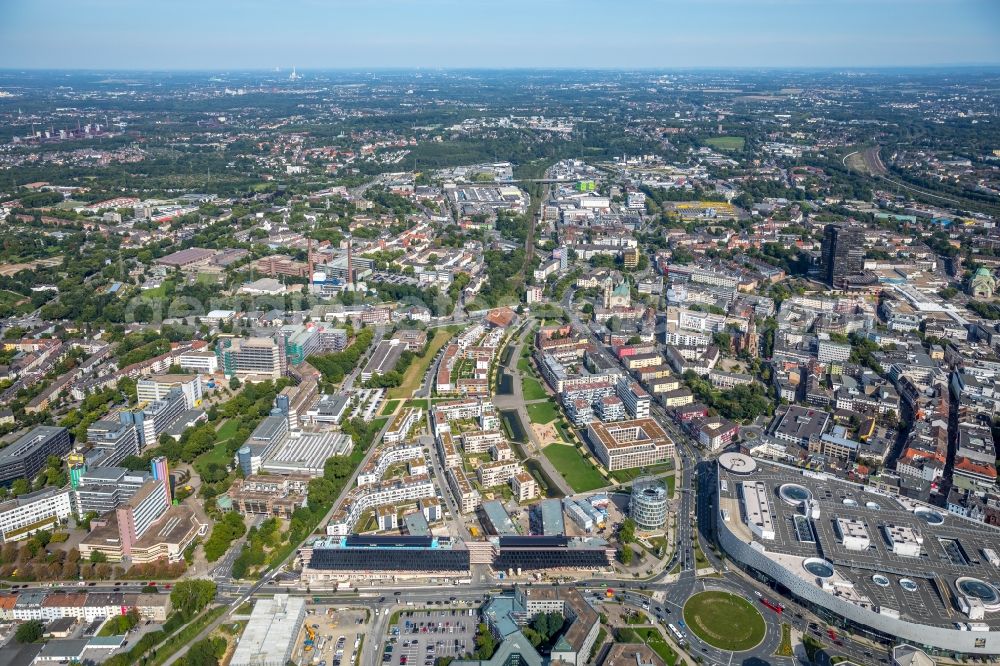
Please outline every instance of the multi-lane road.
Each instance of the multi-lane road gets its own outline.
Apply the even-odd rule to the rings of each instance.
[[[676,496],[673,508],[677,517],[674,552],[664,567],[645,580],[592,577],[568,583],[592,592],[591,598],[600,599],[608,586],[618,591],[613,600],[640,608],[664,624],[679,624],[684,603],[691,595],[709,588],[739,594],[761,610],[768,627],[763,643],[748,651],[735,654],[711,647],[686,630],[690,652],[704,662],[716,664],[748,663],[793,664],[792,658],[775,656],[781,637],[781,625],[785,622],[804,634],[810,631],[810,621],[824,627],[824,623],[786,599],[787,610],[780,616],[758,603],[759,594],[775,594],[743,572],[733,570],[714,554],[714,493],[704,491],[714,486],[714,465],[674,423],[660,404],[653,403],[652,414],[667,428],[677,445]],[[323,604],[370,608],[373,621],[362,654],[362,664],[377,664],[382,641],[393,610],[434,605],[478,605],[499,587],[487,570],[475,571],[470,584],[459,585],[398,584],[387,590],[384,584],[367,588],[362,584],[349,594],[303,590],[279,573],[284,564],[269,571],[261,580],[253,584],[233,582],[230,577],[232,561],[239,549],[235,547],[213,572],[218,586],[218,600],[229,605],[229,611],[218,622],[226,620],[242,603],[256,595],[271,595],[279,592],[319,597]],[[422,441],[431,452],[432,469],[455,532],[465,539],[471,538],[443,475],[443,468],[431,437]],[[841,637],[843,644],[831,649],[831,654],[843,655],[861,663],[874,663],[886,657],[886,649],[873,650],[872,646]],[[441,358],[440,352],[431,362],[415,397],[430,399]],[[120,585],[107,583],[79,588],[88,592],[139,591],[143,583],[125,582]],[[716,575],[699,577],[696,569],[695,540],[699,540],[703,554]],[[572,307],[573,291],[568,292],[562,304],[579,330],[589,331]],[[21,589],[50,589],[54,586],[77,587],[76,581],[62,583],[28,585]],[[355,482],[353,475],[334,507],[340,504]],[[371,459],[378,447],[372,445],[359,469]],[[603,346],[594,334],[588,333],[601,350]],[[206,636],[214,625],[198,637]],[[512,354],[515,363],[520,354]]]

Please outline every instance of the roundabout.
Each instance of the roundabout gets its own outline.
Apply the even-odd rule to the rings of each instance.
[[[739,595],[720,591],[705,591],[690,596],[683,608],[683,617],[688,629],[704,642],[719,649],[735,652],[747,651],[754,648],[764,640],[766,632],[766,624],[764,618],[754,605]]]

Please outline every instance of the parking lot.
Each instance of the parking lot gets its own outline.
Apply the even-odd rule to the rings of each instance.
[[[366,610],[346,609],[309,605],[304,626],[298,637],[298,642],[292,654],[297,663],[315,663],[324,666],[353,666],[362,648],[362,639],[369,626]],[[309,636],[309,629],[315,634],[313,650],[305,653],[303,643]]]
[[[398,624],[390,628],[390,637],[383,647],[382,663],[394,666],[433,666],[437,657],[456,657],[474,650],[474,637],[479,619],[476,609],[461,608],[461,609],[406,611],[401,612]]]

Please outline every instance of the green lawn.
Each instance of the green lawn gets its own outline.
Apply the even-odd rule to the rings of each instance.
[[[198,471],[199,475],[204,475],[204,470],[207,465],[211,463],[215,463],[224,467],[229,465],[232,461],[232,457],[228,453],[226,443],[224,440],[216,443],[210,450],[203,453],[196,457],[192,464],[194,468]]]
[[[166,292],[166,284],[164,283],[157,287],[151,289],[143,290],[140,295],[143,297],[154,298],[161,298],[165,296]]]
[[[652,627],[620,628],[616,633],[616,641],[624,643],[645,643],[660,656],[668,666],[673,666],[677,661],[677,654],[658,630]]]
[[[523,357],[518,360],[516,365],[517,369],[524,374],[530,374],[531,370],[530,363],[527,357]]]
[[[452,331],[442,328],[436,330],[423,357],[415,357],[405,372],[400,386],[389,389],[388,397],[392,399],[408,398],[419,388],[427,369],[437,353],[453,335]]]
[[[790,626],[783,623],[781,626],[782,634],[780,643],[775,655],[780,656],[789,657],[793,656],[793,650]]]
[[[390,415],[395,411],[401,400],[388,400],[384,406],[381,412],[382,415]]]
[[[597,469],[573,446],[561,444],[549,444],[543,448],[543,453],[563,476],[569,485],[577,492],[585,492],[606,486],[606,482]]]
[[[552,422],[558,418],[558,410],[554,402],[547,401],[533,404],[526,405],[527,412],[532,423],[545,424]]]
[[[610,473],[611,477],[621,483],[626,483],[635,479],[643,475],[643,468],[629,468],[631,469],[616,470]]]
[[[734,136],[717,136],[706,139],[704,142],[713,148],[724,151],[739,151],[743,150],[745,142],[744,137]]]
[[[230,419],[223,424],[217,431],[217,435],[218,441],[223,442],[233,437],[239,427],[239,423],[234,419]]]
[[[523,376],[522,379],[522,385],[523,399],[526,401],[542,399],[546,397],[546,393],[539,381],[531,377]]]
[[[766,624],[761,614],[749,601],[737,595],[719,591],[706,591],[690,596],[683,608],[683,617],[689,629],[705,642],[720,649],[736,652],[746,651],[756,646],[764,639],[766,632]]]
[[[0,290],[0,305],[5,309],[15,310],[20,313],[30,312],[33,308],[30,299],[18,293],[6,290]]]
[[[210,463],[215,463],[226,467],[232,460],[227,451],[227,443],[235,434],[239,427],[239,422],[235,419],[229,419],[217,431],[217,440],[212,449],[203,453],[196,457],[192,464],[199,473],[201,475],[205,466]]]

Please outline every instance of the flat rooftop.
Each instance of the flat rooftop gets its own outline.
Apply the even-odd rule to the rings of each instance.
[[[819,578],[803,568],[804,558],[825,560],[834,567],[832,582],[837,584],[838,594],[844,594],[881,608],[898,611],[901,618],[915,623],[953,628],[956,622],[987,623],[992,631],[1000,631],[1000,598],[997,611],[987,611],[983,620],[970,620],[950,601],[956,595],[959,578],[979,579],[1000,588],[1000,573],[983,554],[983,549],[998,549],[1000,530],[912,500],[885,495],[853,483],[755,459],[756,469],[739,475],[719,465],[719,510],[724,513],[725,526],[746,542],[755,541],[764,547],[766,556],[816,585]],[[753,534],[746,523],[746,503],[743,496],[745,482],[764,485],[774,530],[774,540],[764,540]],[[811,492],[809,512],[778,494],[779,487],[792,483]],[[921,537],[917,557],[894,554],[889,535],[906,542]],[[843,533],[858,539],[870,538],[870,546],[861,550],[846,547]],[[809,521],[815,540],[802,540],[795,522]],[[915,584],[901,585],[906,578]]]
[[[352,447],[351,436],[337,432],[311,432],[303,431],[294,436],[286,435],[262,464],[262,469],[279,473],[311,473],[315,470],[322,470],[328,457],[348,454]]]
[[[235,651],[230,664],[238,666],[260,663],[275,663],[286,660],[290,644],[296,639],[302,626],[302,620],[304,616],[305,598],[285,595],[275,595],[274,599],[261,598],[256,601],[253,611]]]

